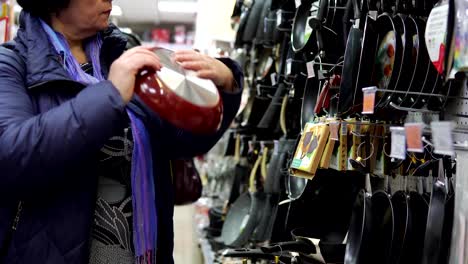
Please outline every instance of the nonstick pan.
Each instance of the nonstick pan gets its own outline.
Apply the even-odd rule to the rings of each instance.
[[[221,238],[225,245],[232,247],[241,247],[247,243],[258,222],[261,217],[262,209],[265,203],[265,194],[256,190],[255,185],[255,180],[263,159],[265,155],[259,155],[252,170],[250,177],[250,186],[249,191],[241,195],[232,205],[227,215],[222,231]]]
[[[370,14],[371,11],[377,14],[377,6],[375,0],[367,1],[367,7],[369,11],[365,18],[365,24],[363,36],[362,41],[362,47],[360,51],[360,55],[359,60],[357,77],[356,85],[354,88],[354,94],[352,106],[353,106],[356,112],[360,110],[362,105],[363,99],[363,95],[362,88],[364,88],[372,86],[372,74],[375,58],[377,46],[377,32],[376,23],[374,19]],[[364,1],[364,6],[366,3],[366,1]]]
[[[357,22],[351,28],[348,36],[344,58],[344,62],[342,75],[340,89],[340,93],[338,105],[338,114],[341,116],[345,116],[351,110],[353,101],[354,90],[356,85],[359,66],[359,57],[361,53],[361,43],[363,35],[364,23],[364,18],[359,1],[360,0],[348,0],[352,1],[352,5],[348,5],[347,8],[353,10],[354,18]],[[348,9],[347,14],[352,13]]]
[[[378,31],[378,46],[374,64],[373,81],[376,86],[381,89],[394,90],[396,89],[396,85],[398,81],[401,66],[402,54],[402,40],[391,13],[391,7],[387,1],[383,0],[381,2],[382,14],[378,16],[376,23]],[[376,105],[380,108],[387,105],[393,96],[393,93],[377,92]]]
[[[416,21],[408,15],[409,10],[407,10],[406,0],[397,0],[395,7],[396,14],[393,19],[397,32],[401,37],[402,43],[401,50],[402,48],[401,57],[398,78],[395,84],[395,91],[409,91],[411,87],[411,81],[415,72],[416,67],[415,66],[416,54],[414,54],[414,37],[417,32],[417,28]],[[392,103],[400,104],[404,101],[405,94],[399,93],[394,93],[391,99]]]
[[[254,0],[252,6],[250,10],[249,15],[242,37],[243,43],[252,43],[256,37],[257,29],[258,28],[262,18],[262,12],[264,8],[264,4],[266,0]]]
[[[416,27],[416,31],[413,37],[413,60],[414,70],[412,78],[411,77],[409,92],[423,92],[423,90],[430,63],[429,57],[426,49],[424,37],[425,33],[425,21],[421,17],[424,12],[419,10],[415,7],[419,7],[423,6],[422,0],[416,0],[416,6],[412,6],[411,2],[406,3],[410,8],[411,12],[409,18],[414,22]],[[405,107],[416,106],[417,102],[420,101],[420,95],[405,95],[400,105]]]
[[[412,227],[411,224],[411,213],[409,205],[409,196],[406,190],[400,190],[392,195],[391,200],[393,208],[394,224],[394,231],[393,242],[391,247],[390,258],[390,263],[399,263],[402,255],[403,249],[406,244],[407,237]]]
[[[438,165],[438,175],[437,179],[434,183],[429,207],[424,246],[423,255],[423,263],[428,264],[438,264],[440,255],[441,242],[443,234],[444,220],[447,196],[447,188],[444,177],[443,163],[441,159]]]

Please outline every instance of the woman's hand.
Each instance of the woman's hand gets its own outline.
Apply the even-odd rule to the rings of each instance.
[[[196,72],[198,77],[212,80],[215,84],[217,86],[224,90],[224,91],[233,92],[236,87],[233,74],[232,72],[225,64],[218,60],[209,56],[204,55],[198,52],[191,50],[185,51],[176,51],[174,55],[175,61],[180,63],[183,68],[188,70],[192,70]]]
[[[158,72],[162,66],[158,58],[149,48],[141,47],[136,47],[127,51],[114,61],[110,68],[108,80],[112,82],[119,92],[125,103],[129,102],[133,96],[136,76],[142,68],[150,68]]]

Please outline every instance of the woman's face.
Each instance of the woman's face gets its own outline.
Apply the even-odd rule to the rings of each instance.
[[[69,26],[73,26],[83,34],[93,35],[99,31],[107,28],[110,22],[108,22],[112,8],[112,0],[70,0],[69,6],[65,9],[61,10],[57,15],[61,22]]]

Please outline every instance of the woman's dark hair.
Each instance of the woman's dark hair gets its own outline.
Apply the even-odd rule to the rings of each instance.
[[[26,11],[36,16],[43,18],[48,18],[51,14],[59,11],[63,9],[68,7],[70,0],[44,0],[40,1],[36,0],[17,0],[17,3]]]

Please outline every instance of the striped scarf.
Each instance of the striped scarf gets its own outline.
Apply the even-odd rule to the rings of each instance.
[[[156,263],[157,225],[157,215],[155,199],[155,188],[153,176],[153,170],[151,146],[149,136],[144,124],[140,118],[127,108],[127,113],[131,122],[132,133],[134,142],[131,173],[133,216],[133,240],[135,252],[135,264],[149,264]],[[68,43],[63,35],[55,31],[44,21],[40,20],[42,27],[46,33],[50,42],[59,55],[61,55],[64,68],[73,80],[87,85],[97,83],[105,79],[101,71],[100,56],[100,52],[102,45],[102,39],[99,33],[85,42],[85,51],[93,66],[93,76],[84,72],[78,62],[71,53]]]

